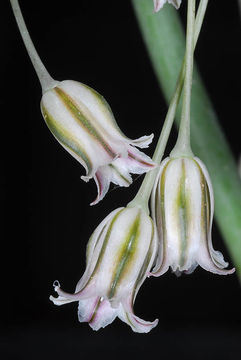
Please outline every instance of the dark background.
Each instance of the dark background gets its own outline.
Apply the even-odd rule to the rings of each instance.
[[[146,335],[133,333],[129,327],[118,319],[106,328],[94,333],[88,325],[78,323],[76,302],[57,308],[47,298],[53,293],[52,282],[57,278],[66,291],[72,292],[85,267],[85,246],[90,235],[101,220],[113,209],[126,205],[140,185],[142,179],[138,177],[130,189],[112,189],[101,203],[93,208],[87,205],[95,198],[96,190],[93,180],[86,184],[79,179],[84,169],[53,139],[42,118],[39,107],[41,91],[38,81],[19,34],[8,1],[1,1],[0,7],[1,73],[1,177],[2,233],[1,250],[2,258],[1,285],[3,305],[1,319],[1,342],[0,355],[4,359],[64,359],[88,357],[151,356],[185,359],[240,359],[241,347],[241,328],[240,313],[241,301],[240,286],[236,275],[224,277],[209,273],[199,268],[190,276],[175,277],[170,271],[160,278],[147,280],[140,290],[135,303],[135,314],[146,320],[160,319],[158,326]],[[20,4],[30,33],[40,55],[51,75],[58,80],[73,79],[87,84],[101,93],[108,101],[122,130],[131,138],[154,132],[157,138],[146,152],[151,156],[167,109],[143,44],[130,1],[91,1],[85,0],[62,2],[56,0],[36,2],[23,0]],[[236,159],[240,151],[240,21],[238,3],[232,1],[210,1],[204,27],[197,47],[196,58],[205,83]],[[213,228],[214,247],[224,253],[226,259],[231,260],[216,226]],[[179,14],[185,19],[185,0]],[[168,149],[173,145],[175,137],[174,131]]]

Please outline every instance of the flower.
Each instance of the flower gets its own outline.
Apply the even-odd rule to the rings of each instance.
[[[166,158],[161,164],[160,171],[153,189],[151,204],[153,218],[156,223],[159,240],[159,246],[157,259],[152,274],[158,276],[166,272],[170,266],[177,275],[183,272],[190,273],[199,265],[206,270],[217,274],[224,275],[233,273],[236,269],[224,270],[229,264],[223,260],[223,256],[220,252],[213,249],[211,235],[211,231],[214,207],[213,190],[206,166],[196,157],[192,158],[179,157],[181,158]]]
[[[181,2],[181,0],[153,0],[154,2],[154,11],[157,12],[163,7],[166,2],[169,2],[167,3],[172,4],[177,10],[180,6]]]
[[[86,182],[93,177],[97,185],[98,195],[96,199],[91,205],[98,203],[104,197],[108,190],[111,182],[117,185],[127,187],[133,182],[130,173],[143,174],[156,166],[149,157],[135,148],[146,148],[152,140],[153,135],[145,136],[135,140],[131,140],[124,135],[119,129],[109,106],[103,97],[94,90],[86,85],[75,81],[67,80],[58,83],[52,88],[44,92],[41,102],[41,110],[47,125],[52,133],[59,142],[86,170],[86,176],[80,177]]]
[[[61,289],[58,281],[54,281],[54,290],[60,295],[56,298],[50,295],[50,298],[54,304],[59,305],[79,300],[78,315],[80,322],[88,322],[91,327],[95,330],[108,325],[118,316],[123,321],[130,325],[133,331],[138,332],[148,332],[157,325],[158,321],[150,322],[145,321],[137,317],[133,312],[133,306],[135,298],[140,287],[149,272],[154,260],[156,254],[157,242],[155,228],[152,219],[139,207],[131,208],[119,208],[112,212],[101,222],[92,235],[88,243],[87,250],[87,264],[85,272],[76,287],[74,295],[65,292]]]

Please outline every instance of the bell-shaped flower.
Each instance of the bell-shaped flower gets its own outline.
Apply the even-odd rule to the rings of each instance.
[[[179,8],[181,4],[181,0],[153,0],[154,2],[154,11],[157,12],[163,7],[166,2],[169,2],[167,3],[171,4],[177,9]]]
[[[133,312],[133,304],[138,291],[141,285],[149,273],[156,254],[157,244],[157,239],[154,224],[151,218],[139,207],[131,208],[119,208],[112,212],[101,222],[92,235],[88,243],[87,250],[87,264],[85,272],[76,287],[74,295],[65,292],[61,289],[58,281],[54,281],[54,287],[59,296],[56,298],[52,296],[50,298],[57,306],[75,301],[79,301],[78,312],[79,322],[88,322],[91,327],[95,330],[108,325],[117,317],[131,326],[132,330],[136,332],[148,332],[157,325],[158,320],[151,322],[145,321],[137,317]]]
[[[217,274],[224,275],[233,273],[235,269],[225,270],[228,265],[224,260],[223,256],[219,251],[215,251],[212,244],[211,232],[214,208],[213,190],[208,172],[205,166],[197,157],[191,158],[179,157],[181,158],[166,158],[161,164],[160,171],[153,189],[151,202],[151,206],[153,219],[156,223],[159,241],[159,246],[157,259],[152,273],[155,277],[161,275],[167,271],[170,266],[177,275],[183,272],[190,273],[199,265],[206,270]]]
[[[98,193],[97,199],[92,204],[99,202],[104,197],[108,190],[111,182],[117,185],[127,187],[133,182],[130,173],[141,174],[152,169],[155,165],[148,156],[136,149],[136,147],[142,148],[146,148],[152,140],[153,135],[145,136],[135,140],[131,140],[124,135],[118,127],[110,108],[104,98],[93,89],[81,83],[75,81],[67,80],[58,83],[52,88],[44,92],[41,102],[41,110],[47,125],[52,133],[62,146],[76,159],[82,164],[86,171],[86,176],[81,177],[85,182],[93,177],[97,185]]]

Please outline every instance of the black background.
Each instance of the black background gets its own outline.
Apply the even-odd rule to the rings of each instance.
[[[146,335],[133,333],[129,327],[118,319],[106,328],[94,333],[87,324],[79,324],[77,318],[77,304],[73,303],[57,308],[47,298],[53,293],[52,282],[58,278],[66,291],[72,292],[85,267],[85,246],[90,235],[99,222],[113,209],[126,205],[140,185],[142,179],[138,177],[130,189],[112,189],[101,203],[93,208],[87,205],[95,198],[96,190],[93,180],[87,184],[80,180],[84,169],[60,147],[48,130],[42,118],[39,107],[41,91],[37,78],[19,35],[8,1],[1,1],[0,10],[1,70],[1,166],[2,170],[1,183],[2,227],[1,254],[3,267],[1,273],[1,298],[4,302],[1,318],[2,328],[0,353],[4,359],[64,359],[88,357],[151,356],[185,359],[239,359],[241,351],[241,328],[240,313],[241,303],[240,286],[236,275],[224,277],[208,273],[199,267],[191,276],[175,277],[170,271],[160,278],[147,280],[140,290],[135,303],[135,314],[146,320],[160,319],[158,326]],[[56,80],[75,79],[87,84],[103,94],[111,106],[120,127],[129,137],[134,138],[154,132],[156,138],[147,153],[152,154],[166,111],[166,105],[151,67],[135,18],[130,1],[91,1],[85,0],[62,2],[56,1],[25,1],[19,2],[33,40],[42,59],[50,73]],[[237,161],[240,150],[240,19],[237,1],[211,1],[196,52],[196,59],[205,83]],[[214,247],[222,251],[227,259],[231,261],[217,227],[213,226]],[[185,0],[179,12],[185,19]],[[169,143],[169,150],[175,139],[175,130]]]

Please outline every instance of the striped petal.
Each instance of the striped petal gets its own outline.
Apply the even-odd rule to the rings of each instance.
[[[153,189],[152,198],[152,214],[157,226],[159,241],[158,255],[152,273],[155,276],[159,276],[168,270],[169,266],[178,275],[183,272],[190,273],[195,269],[198,264],[206,270],[222,275],[234,273],[234,269],[228,270],[224,270],[229,265],[224,260],[222,254],[214,250],[212,244],[211,233],[214,205],[212,185],[206,168],[202,162],[197,158],[167,158],[161,164],[160,171]]]

